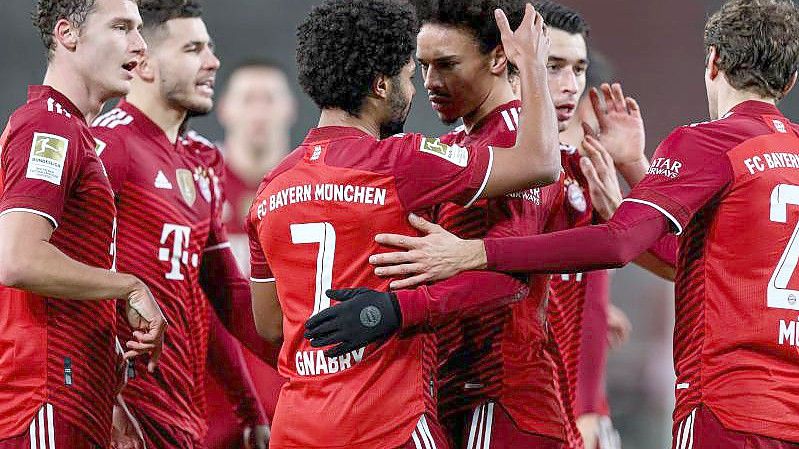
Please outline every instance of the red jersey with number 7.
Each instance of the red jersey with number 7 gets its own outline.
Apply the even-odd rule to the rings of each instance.
[[[674,131],[657,149],[647,175],[625,201],[643,203],[661,211],[681,235],[676,278],[676,323],[674,339],[674,358],[677,377],[675,423],[683,420],[700,404],[707,406],[727,429],[799,443],[799,429],[792,420],[799,412],[799,325],[799,282],[796,272],[799,250],[799,128],[787,120],[773,104],[749,100],[736,106],[720,120],[682,127]],[[691,432],[688,424],[677,433]]]
[[[436,415],[431,391],[435,388],[435,346],[432,335],[398,336],[336,358],[328,358],[303,337],[305,320],[332,304],[325,294],[326,289],[360,286],[385,291],[390,280],[376,277],[368,260],[371,254],[389,250],[378,246],[373,240],[377,233],[417,234],[407,221],[408,212],[422,210],[443,201],[474,202],[486,184],[493,151],[485,146],[467,148],[414,134],[400,135],[379,141],[356,128],[326,127],[311,130],[302,145],[269,174],[259,189],[248,219],[251,247],[251,270],[253,282],[275,280],[283,316],[284,341],[278,364],[280,373],[290,380],[282,388],[273,422],[270,448],[330,448],[371,449],[377,447],[395,448],[408,441],[423,412]]]

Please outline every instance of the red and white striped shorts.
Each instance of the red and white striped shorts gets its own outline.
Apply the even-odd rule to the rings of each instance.
[[[699,406],[686,416],[682,421],[674,423],[672,449],[799,449],[799,444],[770,438],[763,436],[726,429],[711,411],[706,406]]]
[[[528,432],[519,428],[504,408],[499,404],[492,402],[487,402],[477,406],[465,424],[464,442],[463,449],[495,449],[518,448],[541,449],[565,449],[566,445],[563,441]]]
[[[413,432],[410,439],[404,444],[396,449],[450,449],[451,447],[442,426],[434,419],[428,415],[422,415]]]
[[[51,404],[44,404],[35,415],[27,432],[16,437],[0,440],[0,449],[100,449],[84,432],[69,424],[65,419],[59,417],[58,413]]]

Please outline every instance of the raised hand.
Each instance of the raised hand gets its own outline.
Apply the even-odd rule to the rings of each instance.
[[[625,97],[620,83],[609,84],[603,83],[599,90],[593,87],[588,94],[599,125],[599,130],[591,130],[584,125],[584,129],[589,133],[594,134],[594,131],[598,131],[597,137],[611,156],[616,165],[636,163],[645,158],[645,131],[640,109],[636,100],[631,97]],[[605,104],[604,109],[600,98],[601,94]]]
[[[522,22],[516,30],[512,31],[506,15],[501,9],[495,9],[495,18],[501,34],[501,39],[505,53],[509,61],[521,69],[525,63],[535,62],[545,65],[548,59],[550,45],[550,41],[547,28],[541,15],[528,3],[525,8],[525,12]]]
[[[585,135],[582,145],[586,155],[580,159],[581,169],[589,184],[589,191],[594,209],[598,211],[603,220],[608,220],[615,212],[622,200],[621,190],[613,161],[609,153],[597,139],[590,135]]]

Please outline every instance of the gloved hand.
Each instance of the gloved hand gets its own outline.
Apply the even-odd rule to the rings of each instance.
[[[328,357],[336,357],[389,337],[400,328],[401,314],[395,294],[390,292],[380,292],[364,288],[332,290],[326,291],[327,297],[340,302],[312,316],[305,324],[306,330],[304,337],[311,340],[312,347],[337,345],[323,353]]]

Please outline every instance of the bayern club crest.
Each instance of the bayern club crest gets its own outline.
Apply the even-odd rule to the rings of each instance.
[[[195,184],[194,175],[190,170],[184,169],[176,169],[176,176],[179,187],[179,189],[184,200],[190,207],[194,205],[197,195]]]
[[[567,196],[572,207],[576,210],[581,213],[585,212],[587,208],[587,202],[582,189],[577,182],[572,182],[567,188]]]

